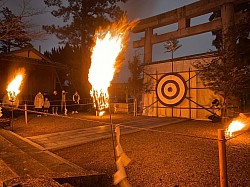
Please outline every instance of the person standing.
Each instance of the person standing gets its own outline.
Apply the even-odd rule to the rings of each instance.
[[[46,113],[45,116],[47,116],[47,114],[49,111],[50,106],[50,102],[47,96],[44,101],[44,113]]]
[[[63,115],[67,115],[66,100],[66,94],[65,90],[62,90],[61,101],[61,112],[65,114]]]
[[[39,91],[35,97],[34,102],[35,109],[37,112],[42,112],[42,110],[44,103],[44,98],[41,92]],[[38,113],[37,116],[37,117],[41,117],[41,114]]]
[[[58,115],[58,107],[60,104],[60,100],[61,100],[59,95],[58,94],[56,90],[54,90],[52,95],[51,95],[50,99],[52,110],[52,114]]]
[[[75,93],[73,95],[73,109],[72,114],[77,113],[79,112],[76,110],[78,110],[78,106],[80,101],[80,96],[76,90]]]

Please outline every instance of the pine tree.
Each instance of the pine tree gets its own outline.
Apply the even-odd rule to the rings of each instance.
[[[166,50],[166,52],[171,52],[172,66],[172,73],[173,71],[173,64],[174,52],[182,46],[177,39],[172,40],[166,41],[166,43],[164,43],[164,46]]]
[[[46,31],[51,34],[55,34],[61,41],[60,43],[68,44],[81,54],[77,56],[78,58],[75,62],[78,68],[74,71],[74,76],[78,77],[78,87],[82,88],[85,96],[89,95],[90,85],[88,82],[88,72],[90,65],[90,58],[91,54],[90,50],[93,44],[93,38],[95,31],[99,27],[104,27],[108,25],[111,21],[118,20],[124,13],[117,4],[120,2],[124,3],[128,0],[105,0],[107,1],[99,0],[69,0],[65,1],[59,0],[44,0],[45,4],[49,7],[55,7],[56,9],[51,12],[54,17],[62,18],[66,25],[61,26],[51,25],[42,26]]]

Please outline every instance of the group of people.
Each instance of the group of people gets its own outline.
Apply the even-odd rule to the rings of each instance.
[[[61,108],[61,112],[65,115],[67,115],[68,111],[67,106],[67,99],[66,94],[67,94],[65,90],[62,90],[61,94],[58,94],[57,90],[54,90],[52,94],[50,96],[46,93],[43,94],[39,91],[35,97],[34,101],[34,105],[35,109],[38,113],[37,114],[38,117],[41,117],[42,112],[47,113],[49,113],[50,107],[51,109],[52,114],[57,115],[58,115],[58,110],[60,106]],[[80,96],[76,90],[72,97],[72,114],[77,113],[78,113],[78,107],[80,103]]]

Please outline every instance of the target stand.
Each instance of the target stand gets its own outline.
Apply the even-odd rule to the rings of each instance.
[[[171,107],[179,105],[186,97],[187,91],[187,87],[185,79],[179,74],[177,73],[166,73],[161,77],[157,83],[156,88],[156,94],[158,99],[160,103],[166,106],[170,106]]]

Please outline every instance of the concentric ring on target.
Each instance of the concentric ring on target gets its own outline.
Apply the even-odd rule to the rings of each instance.
[[[176,73],[167,73],[160,78],[156,86],[156,94],[159,100],[163,105],[168,106],[175,106],[179,104],[185,99],[187,91],[187,86],[184,78],[180,75]]]

